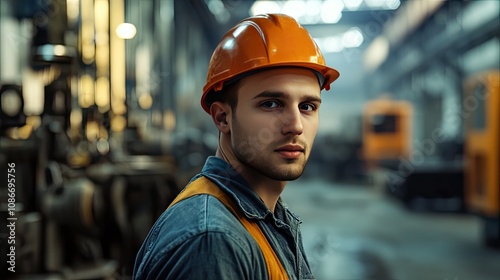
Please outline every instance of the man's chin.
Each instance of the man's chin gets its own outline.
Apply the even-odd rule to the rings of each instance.
[[[301,164],[295,168],[290,168],[290,166],[286,166],[289,168],[280,168],[280,170],[275,170],[271,176],[268,176],[275,180],[282,181],[292,181],[297,179],[303,174],[304,170],[304,165]]]

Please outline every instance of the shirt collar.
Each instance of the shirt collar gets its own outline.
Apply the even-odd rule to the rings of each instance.
[[[261,199],[253,190],[239,173],[228,163],[222,159],[214,156],[207,157],[207,159],[201,173],[204,176],[210,179],[218,185],[222,189],[231,196],[247,217],[251,219],[263,219],[268,215],[274,216]],[[289,210],[284,201],[280,198],[277,203],[275,211],[283,211],[293,218],[296,223],[301,223],[300,218]]]

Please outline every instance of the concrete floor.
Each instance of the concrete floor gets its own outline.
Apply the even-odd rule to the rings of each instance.
[[[494,250],[483,247],[481,243],[481,223],[479,219],[469,214],[459,214],[429,213],[409,211],[397,201],[370,186],[344,185],[313,179],[300,179],[287,185],[283,197],[292,211],[300,215],[303,220],[302,229],[304,244],[313,272],[318,280],[363,280],[367,279],[386,280],[462,280],[466,279],[479,280],[500,280],[500,250]]]

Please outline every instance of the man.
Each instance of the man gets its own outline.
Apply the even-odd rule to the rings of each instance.
[[[209,157],[203,169],[161,216],[153,227],[138,254],[134,271],[134,279],[313,279],[303,248],[298,217],[291,212],[280,198],[287,181],[299,178],[304,169],[311,150],[318,126],[318,112],[321,101],[320,91],[340,76],[337,71],[326,66],[322,55],[307,31],[288,15],[271,14],[248,18],[240,22],[223,37],[211,59],[201,104],[219,130],[219,146],[214,157]]]

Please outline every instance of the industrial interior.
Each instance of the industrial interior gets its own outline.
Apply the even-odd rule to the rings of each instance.
[[[132,279],[134,258],[152,224],[216,149],[219,137],[210,117],[201,109],[200,100],[211,54],[225,32],[245,17],[266,13],[283,13],[295,17],[310,33],[322,51],[328,65],[339,70],[340,76],[329,91],[322,92],[319,129],[306,171],[300,179],[290,182],[283,195],[291,210],[302,216],[304,245],[317,280],[410,279],[500,279],[500,265],[500,1],[377,0],[0,0],[0,220],[7,225],[0,228],[0,279]]]

